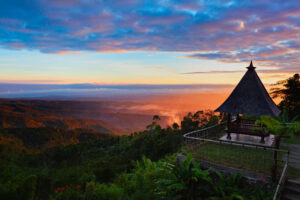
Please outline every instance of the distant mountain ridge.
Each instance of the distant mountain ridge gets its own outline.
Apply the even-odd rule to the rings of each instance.
[[[0,99],[0,128],[34,128],[49,127],[65,129],[90,129],[104,133],[109,134],[117,134],[120,130],[115,128],[108,124],[100,120],[90,119],[83,116],[79,116],[75,113],[69,112],[73,110],[70,106],[71,102],[66,101],[64,102],[37,100],[14,100]],[[74,116],[70,115],[74,114]]]
[[[152,123],[152,118],[156,111],[144,111],[139,110],[138,105],[144,105],[137,102],[114,101],[108,100],[55,100],[33,99],[0,99],[0,128],[28,128],[51,127],[66,129],[74,129],[78,128],[89,129],[115,135],[122,135],[144,130],[146,126]],[[167,124],[167,121],[171,119],[167,116],[160,115],[161,118],[160,123],[164,128]]]

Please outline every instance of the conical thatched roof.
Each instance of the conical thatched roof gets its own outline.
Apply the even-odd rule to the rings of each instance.
[[[281,111],[277,107],[269,95],[257,74],[251,60],[250,67],[249,65],[248,70],[236,87],[231,94],[221,106],[214,111],[217,112],[228,113],[235,114],[242,114],[258,116],[265,115],[273,116],[278,116]]]

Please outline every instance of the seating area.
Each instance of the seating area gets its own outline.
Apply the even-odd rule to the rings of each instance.
[[[265,137],[269,137],[269,133],[264,130],[261,126],[257,125],[255,125],[255,120],[245,119],[241,119],[239,116],[237,119],[233,121],[229,121],[227,125],[228,128],[226,129],[227,135],[227,139],[229,140],[233,139],[232,138],[231,134],[242,134],[246,135],[257,136],[261,137],[260,143],[264,144],[265,142]]]

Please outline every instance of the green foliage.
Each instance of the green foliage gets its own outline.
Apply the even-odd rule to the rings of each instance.
[[[213,194],[214,190],[213,189],[213,181],[209,174],[208,170],[201,170],[200,166],[192,159],[191,155],[188,155],[186,159],[181,162],[179,167],[173,167],[172,171],[172,175],[160,180],[159,185],[160,194],[165,197],[172,199],[194,199],[207,197]]]
[[[88,182],[110,182],[119,174],[131,170],[135,165],[135,161],[141,159],[143,154],[154,160],[162,159],[166,154],[175,153],[181,145],[182,137],[179,132],[169,128],[165,129],[156,129],[151,134],[146,131],[133,134],[129,136],[113,137],[100,137],[95,141],[65,146],[59,146],[52,148],[43,150],[37,153],[28,150],[19,139],[13,137],[3,136],[0,145],[1,149],[0,166],[0,196],[6,196],[10,199],[19,199],[12,195],[20,194],[15,191],[30,185],[21,184],[27,176],[32,175],[38,177],[37,181],[36,194],[39,198],[47,199],[54,189],[66,185],[80,185],[84,186]],[[15,146],[8,146],[11,144],[15,144]],[[13,147],[14,151],[10,151]]]
[[[108,134],[93,130],[79,129],[70,130],[61,128],[47,127],[41,127],[37,128],[1,128],[0,131],[1,135],[0,136],[0,144],[4,142],[4,136],[8,140],[9,138],[13,138],[13,142],[18,143],[11,146],[15,147],[17,146],[20,148],[29,148],[33,149],[44,150],[55,147],[60,146],[65,146],[73,144],[77,144],[81,142],[86,142],[110,137]]]
[[[66,185],[63,187],[58,187],[53,191],[54,195],[50,197],[50,199],[55,200],[81,200],[85,199],[85,195],[83,192],[82,187],[81,185],[73,186],[72,184],[70,185]]]
[[[86,191],[85,198],[83,199],[95,200],[99,199],[104,200],[111,200],[109,199],[119,200],[124,199],[123,196],[123,189],[113,184],[108,185],[106,184],[98,184],[93,182],[89,182],[86,186]]]
[[[37,180],[37,176],[35,175],[30,175],[26,177],[25,177],[21,183],[20,187],[19,187],[17,192],[22,195],[22,199],[27,200],[33,200],[35,196]]]
[[[277,118],[275,118],[268,116],[261,116],[260,119],[255,122],[256,125],[263,125],[262,128],[262,129],[266,129],[265,128],[271,132],[273,134],[279,137],[286,136],[293,136],[294,134],[295,133],[300,131],[300,123],[294,120],[297,118],[295,118],[290,121],[288,121],[288,117],[287,110],[284,110],[282,114]]]
[[[170,176],[170,170],[166,170],[170,168],[169,164],[162,162],[153,162],[145,157],[143,157],[141,161],[136,161],[136,168],[130,173],[126,173],[119,176],[116,180],[117,184],[124,189],[124,195],[127,197],[124,199],[137,199],[135,200],[142,199],[158,199],[159,195],[157,193],[156,189],[157,185],[156,183],[161,177],[165,177]]]
[[[212,126],[216,124],[220,121],[222,121],[223,116],[217,116],[211,111],[197,111],[196,113],[192,114],[193,113],[188,113],[183,119],[181,122],[181,131],[183,134],[191,131],[207,127]]]
[[[185,120],[181,129],[178,124],[171,127],[163,128],[158,125],[159,117],[154,117],[153,125],[148,130],[134,133],[128,136],[113,137],[100,134],[92,140],[87,140],[78,144],[71,142],[70,138],[75,138],[82,133],[88,134],[88,130],[79,130],[70,132],[59,129],[41,129],[21,130],[19,134],[16,129],[5,130],[0,139],[0,197],[6,199],[121,199],[189,199],[215,197],[228,197],[230,190],[215,189],[216,182],[207,170],[203,170],[190,156],[178,166],[175,165],[175,157],[170,155],[174,155],[182,145],[182,133],[191,128],[199,128],[212,125],[221,120],[210,112],[200,112],[189,114]],[[41,135],[37,139],[29,140],[41,130]],[[26,134],[34,133],[27,138]],[[37,150],[30,147],[41,148]],[[55,145],[56,141],[60,145]]]
[[[6,199],[16,199],[29,200],[33,200],[35,196],[36,191],[37,177],[36,175],[26,175],[25,173],[21,173],[13,176],[8,179],[7,180],[8,177],[1,181],[0,186],[0,194],[1,198]]]
[[[176,123],[174,123],[173,122],[172,127],[174,130],[178,130],[179,129],[179,125]]]
[[[85,187],[82,187],[82,185],[78,185],[74,186],[72,184],[70,185],[66,185],[63,187],[59,187],[54,190],[54,194],[51,198],[51,199],[56,200],[87,200],[85,199],[92,200],[99,200],[97,199],[106,200],[111,200],[109,199],[119,200],[123,199],[123,189],[113,184],[107,185],[109,184],[100,184],[93,181],[89,182],[87,182]]]
[[[202,170],[197,162],[195,162],[191,155],[187,155],[186,159],[182,160],[179,166],[173,165],[174,161],[166,161],[162,160],[157,162],[153,162],[149,159],[143,157],[142,160],[137,162],[136,167],[131,173],[126,173],[121,175],[115,180],[115,184],[124,189],[123,191],[124,199],[177,199],[181,200],[186,199],[188,200],[193,199],[266,199],[272,194],[262,192],[246,183],[244,178],[240,175],[236,174],[224,177],[221,173],[208,170]]]

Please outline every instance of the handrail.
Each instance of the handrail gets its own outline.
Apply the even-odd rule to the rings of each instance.
[[[281,175],[280,179],[276,188],[276,190],[273,197],[273,200],[277,200],[279,198],[281,190],[282,190],[282,186],[284,185],[287,172],[288,162],[289,161],[286,161]]]
[[[200,132],[211,129],[218,126],[225,124],[227,122],[223,121],[225,122],[222,122],[218,124],[212,126],[197,130],[192,131],[184,134],[183,137],[188,137],[188,135],[195,133]]]
[[[215,143],[221,143],[230,145],[234,145],[246,147],[260,148],[265,149],[272,150],[274,151],[287,153],[290,151],[286,150],[277,149],[275,148],[270,146],[266,146],[258,144],[245,143],[236,141],[227,140],[223,140],[217,139],[215,140],[198,137],[190,136],[189,135],[196,133],[201,132],[214,128],[218,126],[224,125],[227,122],[222,122],[222,123],[212,126],[198,130],[192,131],[187,133],[183,135],[184,138],[193,140],[204,141]]]
[[[275,151],[280,152],[287,153],[290,151],[281,149],[275,149],[277,148],[267,146],[259,145],[248,143],[239,142],[235,141],[218,140],[207,139],[203,138],[190,137],[186,137],[184,138],[195,140],[201,141],[205,141],[215,143],[220,143],[228,145],[233,145],[247,147],[256,148],[260,148],[262,149]]]
[[[199,137],[198,135],[194,136],[189,136],[195,133],[203,132],[208,130],[225,124],[227,122],[222,122],[222,123],[209,127],[202,129],[189,132],[183,135],[184,138],[188,140],[205,141],[215,143],[220,143],[228,145],[235,145],[244,147],[261,148],[261,149],[275,151],[280,152],[287,153],[287,159],[285,162],[284,167],[281,174],[280,179],[276,188],[275,195],[274,193],[273,200],[278,200],[278,198],[282,189],[283,185],[284,187],[285,179],[287,174],[287,170],[289,161],[289,150],[285,150],[279,149],[273,147],[256,144],[245,143],[241,142],[233,141],[229,141],[217,139],[216,140],[203,138],[201,136]]]

